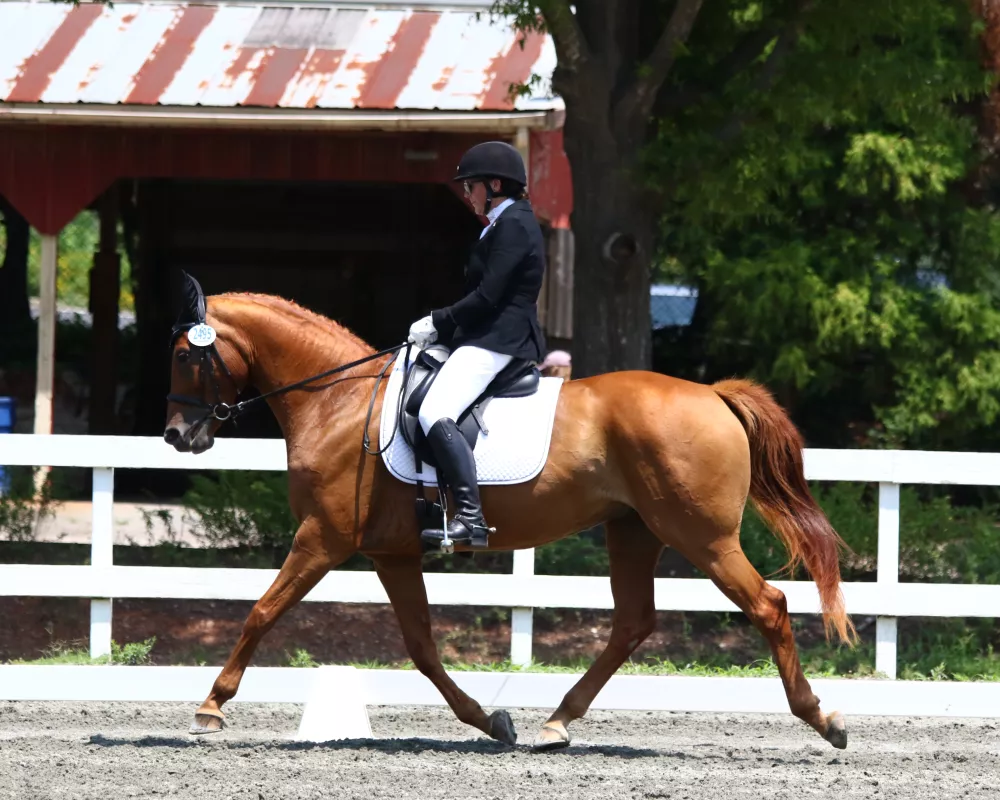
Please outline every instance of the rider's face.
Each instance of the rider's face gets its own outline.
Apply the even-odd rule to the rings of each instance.
[[[465,194],[475,213],[480,216],[484,214],[486,195],[485,184],[481,181],[471,180],[464,183]]]
[[[487,199],[486,186],[483,181],[473,180],[466,180],[464,184],[465,193],[476,214],[482,216],[486,213],[485,208]],[[493,186],[495,193],[500,188],[498,180],[493,180]]]

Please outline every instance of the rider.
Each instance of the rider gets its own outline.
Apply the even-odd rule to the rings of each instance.
[[[463,180],[465,193],[477,215],[486,215],[489,222],[471,252],[465,272],[465,297],[413,323],[409,339],[422,348],[438,340],[452,351],[423,400],[418,417],[440,470],[456,501],[455,513],[447,526],[449,539],[476,547],[487,547],[489,528],[482,514],[474,454],[455,422],[497,375],[514,358],[539,363],[546,349],[537,317],[537,300],[542,284],[545,262],[543,234],[526,195],[526,170],[519,152],[506,142],[492,141],[474,146],[463,155],[453,180]],[[424,530],[421,535],[426,542],[441,543],[442,530]]]

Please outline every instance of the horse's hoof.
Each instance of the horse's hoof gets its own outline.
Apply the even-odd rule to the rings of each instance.
[[[847,745],[847,734],[846,723],[843,713],[836,711],[830,714],[827,719],[828,725],[824,738],[833,745],[836,749],[846,749]]]
[[[219,732],[224,728],[224,717],[212,714],[196,713],[194,722],[188,732],[193,735],[201,735]]]
[[[508,745],[515,745],[517,740],[516,731],[512,719],[506,710],[499,710],[492,713],[489,718],[490,724],[489,736]]]
[[[559,722],[547,722],[541,729],[533,742],[532,749],[537,752],[541,752],[566,747],[570,744],[570,738],[568,732],[563,724]]]

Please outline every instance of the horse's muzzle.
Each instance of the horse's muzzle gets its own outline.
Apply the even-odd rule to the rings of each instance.
[[[164,441],[175,448],[179,452],[188,452],[199,454],[211,448],[214,443],[214,438],[206,425],[193,426],[183,421],[178,421],[167,426],[163,435]]]

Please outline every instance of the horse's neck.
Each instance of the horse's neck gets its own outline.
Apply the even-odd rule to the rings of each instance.
[[[285,315],[273,308],[255,305],[252,311],[241,314],[237,324],[252,353],[250,361],[250,382],[262,393],[270,392],[364,357],[369,351],[347,332],[338,328],[324,329]],[[351,401],[359,391],[361,381],[334,382],[341,376],[336,374],[299,389],[273,396],[267,400],[289,445],[293,445],[303,436],[315,436],[318,425],[328,426],[331,422],[331,412],[335,407],[337,421],[351,426],[362,404]]]

